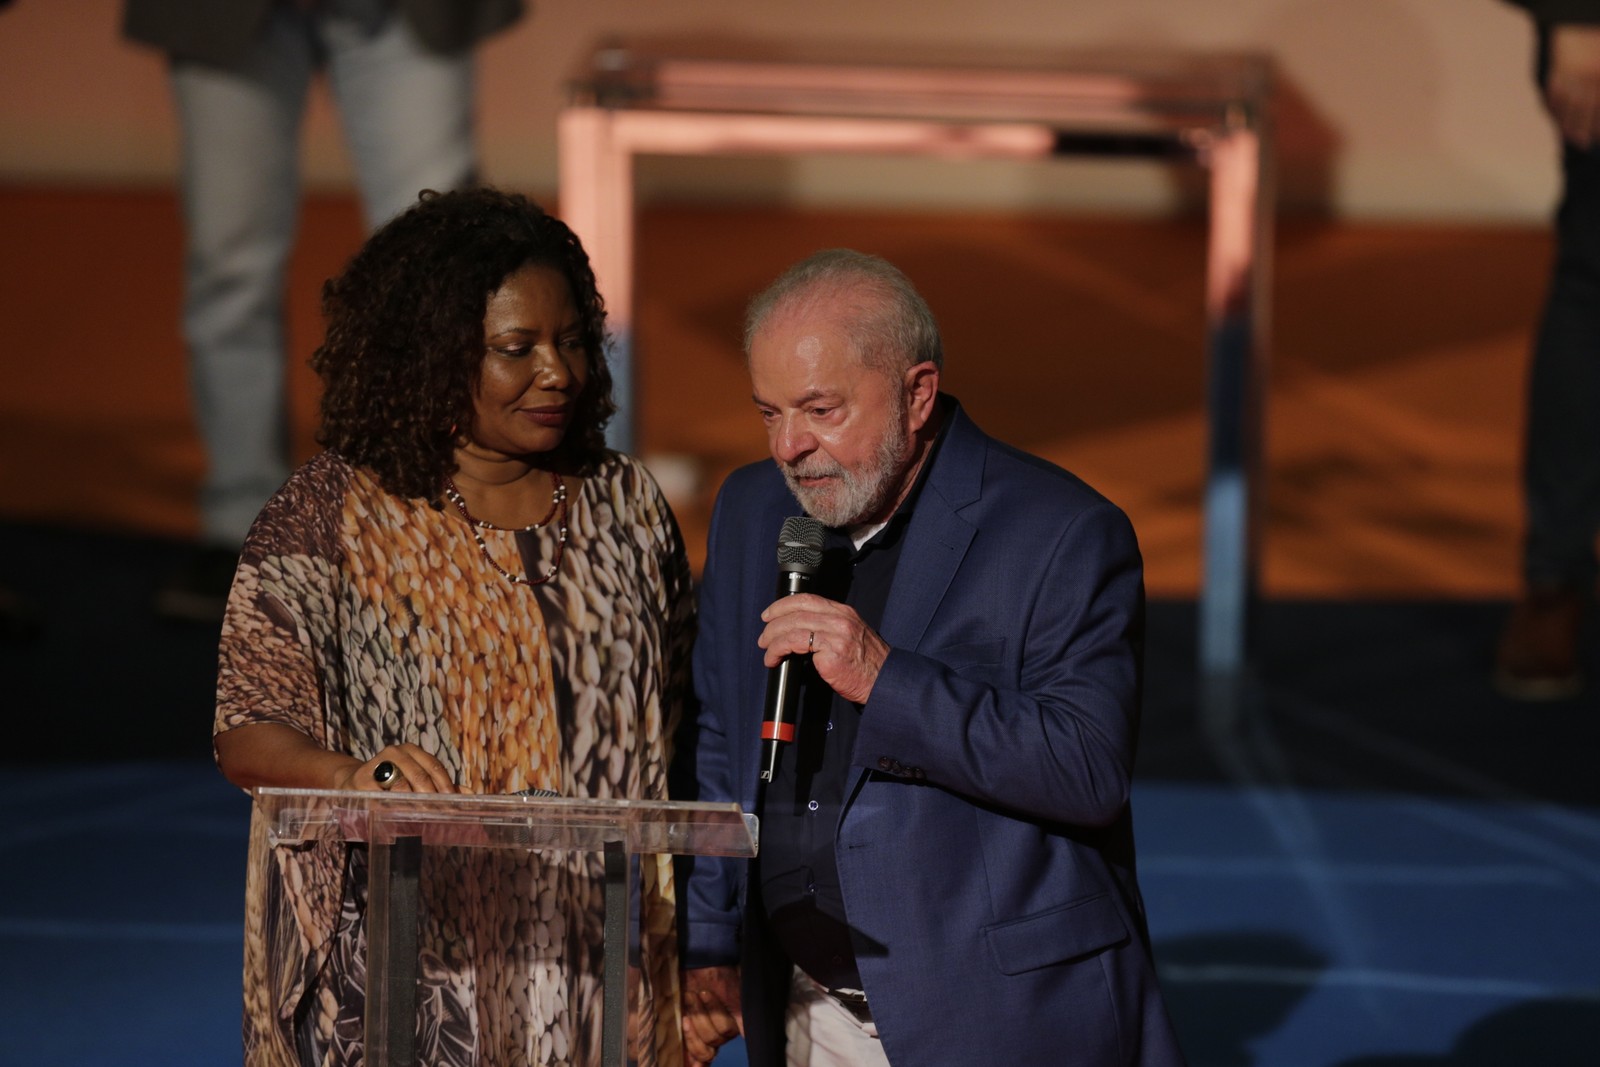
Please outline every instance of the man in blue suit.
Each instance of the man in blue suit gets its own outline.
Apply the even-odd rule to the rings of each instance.
[[[943,351],[932,313],[901,272],[879,258],[836,249],[798,263],[752,303],[746,334],[748,369],[774,461],[741,468],[723,485],[712,520],[694,665],[699,709],[683,747],[701,800],[732,800],[762,815],[760,857],[750,862],[694,860],[684,892],[685,1031],[690,1063],[708,1062],[718,1044],[743,1031],[752,1065],[968,1067],[983,1064],[1181,1065],[1182,1059],[1159,992],[1136,878],[1129,796],[1139,714],[1143,604],[1141,556],[1124,513],[1068,472],[987,437],[939,387]],[[828,528],[817,590],[777,598],[779,530],[801,508]],[[760,780],[762,717],[770,671],[787,656],[799,680],[797,730],[769,783]]]

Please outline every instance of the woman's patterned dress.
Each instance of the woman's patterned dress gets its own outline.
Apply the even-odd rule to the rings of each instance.
[[[693,617],[691,580],[680,534],[656,484],[634,460],[615,454],[569,490],[569,537],[557,577],[540,587],[515,586],[493,567],[455,510],[386,494],[370,474],[326,453],[301,467],[264,509],[246,543],[229,601],[220,646],[217,732],[261,722],[287,723],[326,747],[369,759],[388,743],[413,742],[440,758],[465,792],[492,794],[534,788],[580,797],[664,799],[672,730],[686,692]],[[419,1057],[426,1065],[567,1065],[599,1053],[600,990],[588,976],[599,974],[602,931],[600,858],[592,854],[430,848],[424,862]],[[259,818],[251,828],[246,920],[244,1035],[245,1063],[354,1065],[363,1062],[366,850],[325,842],[301,849],[269,848]],[[670,856],[641,862],[643,936],[635,989],[635,1053],[640,1064],[675,1067],[681,1060]],[[510,572],[543,576],[555,549],[556,523],[534,532],[483,531],[490,552]]]

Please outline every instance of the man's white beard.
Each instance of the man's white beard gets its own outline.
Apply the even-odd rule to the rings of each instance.
[[[807,513],[828,527],[848,527],[877,515],[891,504],[899,490],[903,467],[909,455],[903,404],[875,448],[871,463],[859,471],[850,471],[828,457],[815,453],[793,467],[780,463],[780,469],[791,491]],[[798,482],[801,477],[831,477],[837,479],[831,487],[818,489],[805,487]]]

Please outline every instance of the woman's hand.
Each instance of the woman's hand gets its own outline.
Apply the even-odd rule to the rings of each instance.
[[[394,792],[414,792],[455,793],[459,791],[444,765],[435,757],[414,744],[404,743],[387,746],[366,762],[353,762],[339,771],[331,788],[342,790],[374,790]]]
[[[393,775],[386,775],[388,791],[455,793],[460,792],[442,762],[413,743],[389,745],[367,760],[345,753],[326,749],[301,731],[282,723],[253,723],[219,733],[213,738],[219,764],[227,779],[246,790],[259,786],[314,789],[379,790],[385,787],[374,773],[385,763],[393,765]]]

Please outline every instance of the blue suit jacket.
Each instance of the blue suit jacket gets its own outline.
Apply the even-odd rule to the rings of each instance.
[[[987,437],[951,402],[946,432],[915,506],[880,632],[892,649],[862,714],[835,848],[863,983],[890,1062],[923,1067],[1000,1064],[1171,1065],[1183,1063],[1157,988],[1134,870],[1129,791],[1138,721],[1143,600],[1141,563],[1132,529],[1121,511],[1071,474]],[[719,493],[711,528],[694,665],[699,707],[687,752],[700,798],[756,805],[765,670],[757,644],[760,611],[775,598],[777,538],[783,519],[800,511],[772,462],[735,471]],[[700,860],[693,865],[685,889],[685,960],[689,966],[738,960],[743,967],[746,1034],[752,1065],[781,1064],[782,1016],[789,965],[765,936],[747,862]]]

